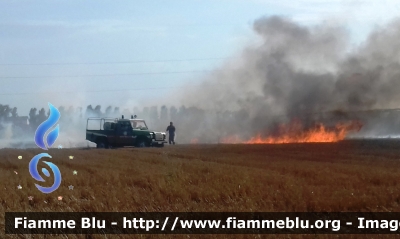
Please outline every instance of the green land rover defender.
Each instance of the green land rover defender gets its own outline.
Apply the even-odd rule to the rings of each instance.
[[[131,119],[125,119],[123,115],[121,119],[115,118],[87,118],[86,135],[86,140],[90,141],[96,144],[98,148],[115,148],[128,146],[143,147],[163,147],[166,142],[167,144],[165,132],[157,132],[149,130],[145,121],[132,116]]]

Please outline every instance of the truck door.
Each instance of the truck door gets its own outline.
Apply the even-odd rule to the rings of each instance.
[[[132,137],[133,136],[133,132],[130,122],[120,122],[120,124],[118,124],[117,131],[117,144],[120,146],[133,146],[134,140]]]

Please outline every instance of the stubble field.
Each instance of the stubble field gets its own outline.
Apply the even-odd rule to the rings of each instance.
[[[344,212],[393,211],[400,212],[400,142],[392,141],[351,141],[332,144],[244,145],[178,145],[161,148],[89,149],[52,149],[48,152],[53,158],[49,160],[59,167],[63,178],[59,189],[52,194],[44,194],[38,191],[34,184],[38,183],[29,175],[28,164],[33,156],[44,151],[37,149],[0,149],[0,177],[1,187],[0,208],[1,238],[159,238],[161,235],[67,235],[55,237],[50,235],[34,236],[4,235],[4,212],[109,212],[113,211],[126,212],[247,212],[304,212],[313,211]],[[166,238],[264,238],[266,235],[165,235]],[[339,238],[335,235],[267,235],[272,238]],[[349,235],[345,238],[365,238],[365,235]],[[372,238],[393,238],[393,235],[381,236],[376,235]],[[75,189],[69,190],[68,185],[73,185]],[[45,186],[53,184],[49,182],[40,185]],[[63,196],[62,201],[58,200],[57,196]]]

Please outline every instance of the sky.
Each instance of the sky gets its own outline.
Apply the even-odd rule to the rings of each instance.
[[[0,103],[18,107],[19,115],[28,115],[30,107],[47,108],[47,102],[60,106],[86,107],[87,105],[118,106],[122,109],[153,105],[169,104],[168,99],[185,90],[188,84],[196,84],[205,75],[231,58],[235,58],[245,46],[259,44],[258,40],[252,29],[253,22],[260,17],[276,15],[288,17],[304,25],[333,24],[343,26],[348,30],[351,41],[356,46],[363,42],[370,31],[394,19],[400,12],[400,4],[395,0],[376,1],[372,0],[325,1],[317,0],[280,1],[266,0],[189,0],[174,1],[88,0],[84,1],[72,0],[0,0]]]

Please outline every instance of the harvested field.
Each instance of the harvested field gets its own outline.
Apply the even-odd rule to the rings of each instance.
[[[291,211],[295,212],[318,211],[338,212],[347,211],[400,212],[400,141],[344,141],[336,144],[239,145],[178,145],[162,148],[86,149],[55,149],[49,150],[53,162],[60,168],[63,178],[60,188],[54,193],[47,195],[37,190],[28,170],[29,161],[35,155],[44,151],[37,149],[0,149],[0,178],[2,194],[0,201],[1,233],[4,233],[4,212],[38,211],[75,212],[107,212],[111,211],[130,212],[184,212],[188,211],[205,212],[229,211],[234,212],[276,212]],[[159,238],[161,235],[113,235],[101,236],[69,235],[68,238]],[[338,238],[333,235],[268,235],[268,238]],[[228,235],[192,235],[190,238],[226,238]],[[10,236],[6,238],[59,238],[48,236]],[[259,235],[229,235],[235,238],[259,238]],[[166,235],[167,238],[189,238],[186,235]],[[365,235],[349,235],[345,238],[365,238]],[[381,236],[374,235],[374,238],[393,238],[393,235]],[[57,201],[57,196],[64,196],[62,201]],[[69,190],[68,185],[73,185],[75,189]],[[29,196],[35,197],[32,201],[27,200]],[[23,189],[16,189],[19,184]],[[68,159],[71,154],[74,158]],[[75,169],[78,173],[73,175]]]

